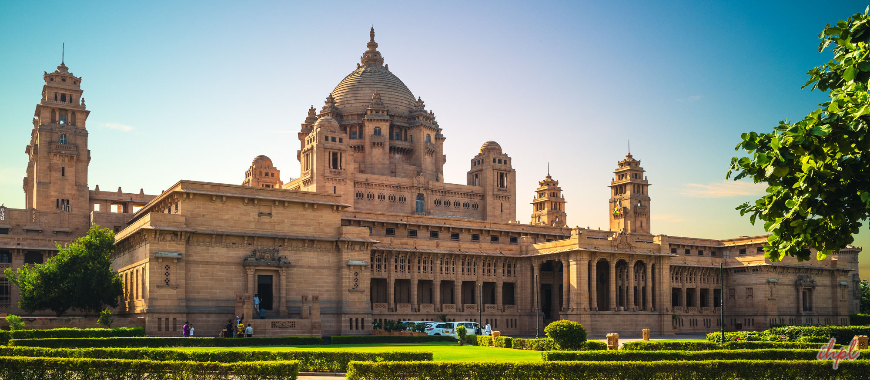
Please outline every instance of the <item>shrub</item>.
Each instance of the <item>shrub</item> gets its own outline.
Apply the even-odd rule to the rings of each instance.
[[[118,359],[136,360],[169,361],[219,362],[224,363],[262,361],[278,361],[299,360],[302,371],[330,372],[346,372],[349,361],[431,361],[433,356],[432,352],[357,352],[336,350],[320,351],[307,350],[303,351],[276,351],[254,350],[247,351],[231,350],[202,351],[144,348],[94,348],[72,349],[54,349],[35,347],[0,347],[0,356],[58,357],[69,358]]]
[[[587,340],[584,344],[582,348],[582,350],[592,351],[595,350],[607,350],[607,346],[606,342],[600,341],[589,341]]]
[[[248,362],[238,363],[159,361],[104,359],[55,358],[33,357],[0,357],[0,379],[70,379],[79,378],[113,380],[125,380],[135,378],[193,378],[205,380],[238,378],[243,379],[297,379],[300,365],[298,361]]]
[[[416,323],[414,326],[414,331],[417,332],[421,332],[419,333],[425,332],[426,326],[426,324],[422,323]]]
[[[512,342],[513,338],[504,336],[499,336],[495,338],[494,347],[505,348],[512,348]]]
[[[466,327],[464,325],[460,324],[460,325],[456,327],[456,332],[460,345],[462,345],[466,339],[467,331]]]
[[[8,324],[11,331],[21,330],[25,328],[25,324],[20,317],[20,316],[9,314],[5,319]]]
[[[549,339],[528,339],[514,338],[512,341],[512,348],[515,349],[526,350],[543,351],[547,351],[556,350],[557,348],[553,340]]]
[[[699,341],[695,342],[669,341],[635,341],[633,342],[626,342],[622,344],[622,350],[634,350],[651,351],[674,350],[689,351],[710,350],[716,350],[721,348],[717,343]]]
[[[367,344],[390,343],[416,343],[439,342],[454,342],[457,340],[450,336],[422,336],[400,335],[377,335],[375,336],[367,335],[361,336],[335,336],[331,337],[331,344]]]
[[[850,315],[850,323],[853,325],[870,325],[870,314],[854,314]]]
[[[819,349],[761,349],[755,350],[743,349],[741,350],[678,351],[552,351],[542,352],[543,361],[663,361],[672,360],[693,361],[716,360],[815,360]],[[859,360],[866,360],[870,358],[859,356]]]
[[[293,345],[321,345],[323,340],[319,337],[256,337],[246,338],[170,337],[113,337],[111,338],[61,338],[39,339],[10,339],[9,346],[19,346],[57,348],[86,348],[109,347],[227,347],[250,346]]]
[[[823,344],[819,343],[793,342],[726,342],[722,347],[725,349],[739,350],[744,349],[756,349],[754,350],[763,349],[812,349],[818,351]],[[835,345],[835,349],[843,346],[841,345]]]
[[[735,361],[709,361],[597,362],[457,362],[350,362],[346,378],[350,380],[376,379],[387,380],[412,379],[448,380],[471,379],[485,380],[520,379],[528,380],[561,379],[566,380],[595,379],[696,379],[732,379],[737,378],[746,380],[789,379],[797,378],[808,379],[865,379],[870,371],[870,360],[840,362],[839,369],[834,370],[830,362],[813,360],[792,361],[739,360]]]
[[[145,337],[145,332],[143,327],[135,327],[129,328],[123,327],[121,328],[113,328],[109,329],[103,328],[84,329],[70,328],[64,328],[37,330],[30,330],[6,331],[0,332],[0,340],[4,345],[11,339],[34,339],[57,338],[92,338],[115,337]]]
[[[101,325],[105,326],[108,328],[110,328],[114,321],[114,318],[112,318],[112,312],[107,308],[105,308],[105,309],[101,311],[97,323]]]
[[[471,337],[475,337],[475,345],[480,346],[488,347],[492,346],[492,336],[482,335],[470,335],[469,338]]]
[[[866,335],[870,334],[870,326],[792,326],[776,327],[762,331],[751,331],[725,332],[725,342],[733,341],[737,342],[756,341],[787,342],[805,342],[826,343],[832,338],[836,338],[838,343],[847,343],[856,335]],[[707,334],[707,340],[713,342],[721,342],[721,332]]]
[[[553,340],[558,348],[565,350],[574,350],[579,349],[586,340],[587,333],[581,324],[573,321],[564,320],[560,320],[548,324],[545,328],[545,332],[549,338]]]

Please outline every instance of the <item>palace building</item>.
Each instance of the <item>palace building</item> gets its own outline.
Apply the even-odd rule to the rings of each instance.
[[[618,162],[609,186],[612,192],[606,205],[611,224],[608,231],[569,227],[562,187],[548,172],[531,198],[531,222],[517,222],[516,174],[512,158],[494,141],[485,142],[469,161],[466,184],[444,183],[444,144],[451,129],[439,126],[434,113],[385,65],[372,28],[367,48],[355,68],[328,94],[321,110],[310,108],[298,132],[300,176],[282,181],[279,170],[267,156],[256,156],[239,185],[180,180],[158,195],[89,189],[88,111],[82,98],[81,79],[71,74],[63,63],[52,73],[45,73],[43,92],[35,112],[24,183],[25,209],[0,208],[0,266],[18,268],[28,263],[41,263],[56,252],[55,243],[71,242],[94,224],[116,230],[115,268],[124,281],[124,301],[116,313],[129,324],[144,325],[149,335],[177,335],[184,321],[191,321],[204,336],[216,336],[229,319],[242,314],[260,336],[370,334],[373,320],[480,320],[507,335],[528,335],[555,319],[579,320],[593,335],[615,332],[637,334],[644,327],[656,334],[717,331],[723,322],[728,330],[768,328],[771,324],[848,324],[848,315],[858,311],[858,248],[850,246],[821,261],[798,262],[793,257],[774,263],[762,256],[766,235],[720,240],[655,234],[651,224],[650,183],[641,162],[630,154]],[[18,291],[0,279],[0,310],[18,314]],[[252,298],[257,294],[266,318],[257,320]],[[725,319],[721,320],[719,304],[725,303]]]

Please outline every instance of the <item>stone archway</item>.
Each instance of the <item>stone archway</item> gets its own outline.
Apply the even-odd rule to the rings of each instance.
[[[610,262],[606,259],[602,258],[597,261],[595,267],[596,275],[595,282],[596,280],[595,287],[597,304],[596,306],[598,311],[606,311],[610,310],[610,295],[609,291],[610,287]]]

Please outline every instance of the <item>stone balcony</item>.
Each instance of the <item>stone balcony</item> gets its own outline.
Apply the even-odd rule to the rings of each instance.
[[[388,308],[388,304],[386,303],[373,303],[372,305],[372,309],[374,313],[385,313],[389,311]]]
[[[420,304],[419,307],[419,312],[424,313],[434,313],[434,304]]]
[[[400,304],[396,304],[396,312],[401,313],[409,313],[413,312],[411,305],[412,307],[412,305],[408,303],[398,303]]]
[[[478,308],[477,309],[477,304],[463,304],[463,311],[466,312],[476,312]]]
[[[456,311],[456,304],[442,304],[442,312],[447,313],[455,313]]]
[[[497,305],[495,304],[485,304],[484,307],[483,312],[486,313],[494,313],[498,311],[497,309]]]

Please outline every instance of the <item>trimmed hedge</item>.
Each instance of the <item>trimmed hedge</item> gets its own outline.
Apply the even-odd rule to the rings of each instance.
[[[112,347],[214,347],[263,346],[282,345],[319,345],[323,343],[321,337],[261,337],[239,338],[181,337],[116,337],[114,338],[60,338],[38,339],[13,339],[9,341],[9,346],[19,346],[57,348],[89,348]]]
[[[724,349],[728,350],[763,349],[813,349],[818,351],[822,344],[816,343],[786,342],[772,342],[760,341],[738,342],[728,342],[723,345],[711,342],[699,341],[690,342],[670,341],[665,340],[661,341],[636,341],[623,343],[621,350],[634,351],[703,351],[720,350]],[[842,346],[836,345],[837,349]]]
[[[690,351],[713,350],[720,350],[720,345],[712,342],[698,341],[691,341],[687,342],[679,341],[665,341],[642,341],[626,342],[622,344],[621,350],[663,351],[666,350]]]
[[[161,361],[219,362],[224,363],[262,361],[284,361],[295,360],[300,362],[301,370],[315,372],[346,372],[349,361],[371,361],[375,362],[392,361],[433,361],[433,352],[396,351],[388,352],[359,352],[335,350],[315,351],[311,350],[299,351],[234,350],[198,351],[146,348],[97,348],[55,349],[36,347],[0,347],[0,356],[43,357],[75,358],[115,359]]]
[[[870,325],[870,314],[854,314],[850,315],[850,323],[853,325]]]
[[[725,332],[725,341],[762,341],[785,342],[799,342],[826,343],[832,338],[836,338],[838,344],[847,344],[856,335],[870,335],[870,326],[843,326],[826,325],[822,326],[790,326],[776,327],[761,331],[749,331]],[[721,342],[721,332],[716,332],[707,334],[707,340],[713,342]]]
[[[136,378],[161,379],[190,379],[207,380],[230,379],[296,379],[300,368],[299,361],[244,362],[238,363],[194,362],[184,361],[159,361],[102,359],[54,358],[12,357],[0,357],[0,378],[6,380],[29,379],[52,380],[82,379],[125,380]]]
[[[839,369],[834,370],[830,362],[813,360],[805,361],[780,361],[746,360],[730,361],[709,361],[595,362],[488,363],[482,362],[386,362],[382,363],[360,362],[350,362],[346,380],[367,380],[372,379],[387,380],[412,379],[445,380],[473,379],[482,380],[521,379],[527,380],[572,379],[729,379],[755,380],[782,379],[866,379],[870,369],[870,360],[840,362]]]
[[[456,342],[457,338],[449,336],[422,336],[400,335],[364,335],[360,336],[331,336],[331,344],[367,344],[390,343],[417,343],[440,342]],[[252,339],[250,338],[238,339],[241,340]]]
[[[540,339],[507,338],[511,340],[509,348],[525,350],[544,351],[555,351],[559,349],[553,340],[544,338]],[[580,350],[607,350],[606,342],[597,341],[585,341],[580,346]]]
[[[542,352],[543,361],[663,361],[670,360],[693,361],[718,360],[815,360],[819,349],[790,350],[786,349],[763,349],[757,350],[743,349],[739,350],[682,351],[555,351]],[[858,360],[870,360],[868,356],[859,356]]]
[[[504,336],[500,336],[495,338],[494,347],[503,348],[512,348],[512,344],[513,338]]]
[[[133,327],[131,328],[121,327],[119,328],[93,328],[89,329],[67,328],[24,330],[6,331],[0,329],[0,343],[5,344],[11,339],[35,339],[58,338],[92,338],[115,337],[145,337],[145,332],[143,327]]]

